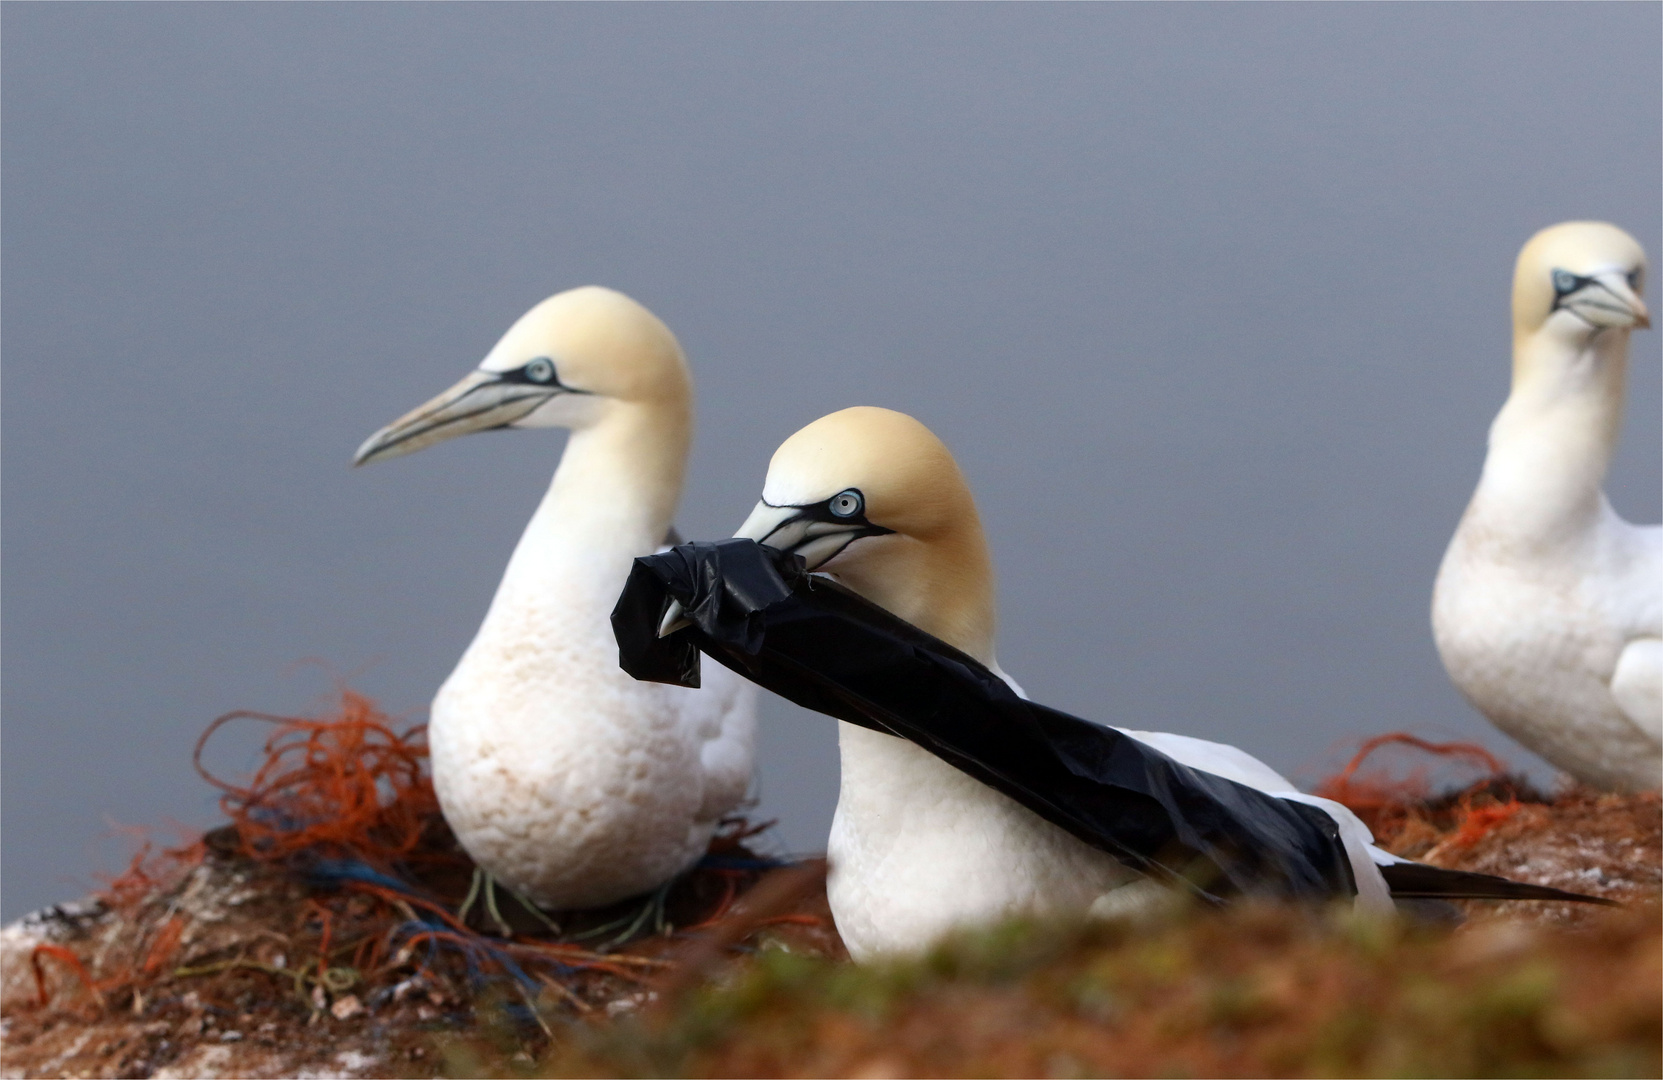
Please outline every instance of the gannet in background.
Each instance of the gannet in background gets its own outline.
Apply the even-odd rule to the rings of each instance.
[[[529,900],[550,909],[594,907],[652,890],[692,865],[705,851],[715,826],[746,795],[753,759],[755,687],[724,669],[712,669],[698,690],[635,681],[620,671],[608,616],[635,557],[660,548],[680,495],[692,427],[691,382],[682,351],[668,328],[642,305],[616,291],[588,286],[552,296],[519,318],[473,373],[442,394],[373,435],[357,452],[355,465],[396,456],[466,433],[506,427],[572,429],[552,482],[516,547],[480,630],[433,701],[429,734],[434,785],[446,820],[479,867]]]
[[[1603,222],[1569,222],[1537,232],[1519,254],[1513,288],[1514,362],[1512,392],[1490,429],[1488,452],[1479,483],[1441,564],[1433,592],[1432,619],[1436,645],[1451,679],[1473,705],[1500,729],[1584,783],[1613,790],[1657,789],[1663,765],[1663,526],[1636,527],[1617,516],[1601,491],[1622,420],[1630,329],[1650,325],[1641,297],[1645,260],[1641,246],[1623,231]]]
[[[840,721],[841,789],[828,844],[830,905],[840,933],[856,960],[925,948],[950,928],[1018,915],[1111,910],[1146,901],[1160,886],[911,742]],[[923,424],[899,412],[860,406],[824,417],[791,436],[772,457],[761,500],[737,535],[803,556],[808,569],[827,574],[859,595],[977,659],[1021,692],[996,666],[994,574],[974,501],[951,453]],[[1286,778],[1237,748],[1178,735],[1126,731],[1178,761],[1278,796],[1322,807],[1337,821],[1358,886],[1358,906],[1379,913],[1394,907],[1377,865],[1400,861],[1374,848],[1367,828],[1340,805],[1299,793]]]

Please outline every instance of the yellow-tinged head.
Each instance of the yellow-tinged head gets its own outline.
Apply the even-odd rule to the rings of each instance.
[[[1551,226],[1538,232],[1524,245],[1517,260],[1513,291],[1513,318],[1516,343],[1545,330],[1564,337],[1587,338],[1603,330],[1623,330],[1649,326],[1649,314],[1639,294],[1643,291],[1646,260],[1642,246],[1623,230],[1604,222],[1574,221]]]
[[[820,418],[785,440],[771,460],[760,503],[736,535],[802,554],[810,569],[824,572],[886,609],[979,658],[991,660],[994,628],[993,574],[976,506],[960,469],[945,445],[918,420],[893,410],[857,406]]]
[[[611,403],[664,406],[681,415],[679,426],[686,427],[692,385],[683,354],[672,332],[644,306],[618,291],[588,285],[550,296],[518,319],[476,369],[451,388],[371,436],[356,453],[354,464],[398,456],[468,433],[499,428],[585,427],[605,415]]]

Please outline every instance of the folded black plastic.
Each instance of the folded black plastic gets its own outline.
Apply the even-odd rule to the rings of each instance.
[[[736,539],[690,543],[637,560],[612,617],[623,669],[639,679],[697,686],[701,651],[757,683],[807,708],[911,741],[1140,872],[1187,885],[1210,902],[1245,893],[1315,900],[1356,893],[1351,869],[1333,819],[1314,806],[1283,800],[1180,763],[1123,733],[1020,698],[981,663],[823,577],[808,574],[799,556]],[[657,632],[673,599],[691,624],[661,639]]]

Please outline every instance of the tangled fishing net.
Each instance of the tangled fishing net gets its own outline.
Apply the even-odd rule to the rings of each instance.
[[[1433,742],[1407,733],[1393,732],[1366,739],[1340,772],[1316,785],[1315,794],[1345,804],[1368,825],[1380,845],[1395,852],[1421,854],[1438,844],[1469,848],[1494,827],[1514,816],[1527,804],[1546,804],[1550,799],[1479,744],[1463,742]]]
[[[339,715],[325,720],[284,717],[240,710],[217,718],[201,735],[193,753],[193,765],[206,781],[223,792],[219,803],[230,822],[238,855],[274,864],[318,859],[356,860],[384,874],[401,867],[455,860],[435,831],[442,823],[436,796],[426,772],[425,726],[412,726],[401,732],[363,695],[344,690]],[[222,781],[203,765],[203,753],[216,732],[237,721],[255,721],[273,727],[263,746],[263,761],[245,786]]]
[[[300,1011],[344,1015],[415,995],[431,1010],[491,998],[519,1024],[542,1028],[554,1008],[581,1014],[628,988],[650,989],[670,978],[687,941],[740,938],[722,927],[741,893],[783,863],[750,852],[745,842],[763,829],[736,818],[723,824],[703,861],[656,899],[651,913],[639,902],[552,919],[505,904],[512,918],[488,932],[463,916],[475,868],[444,822],[429,776],[424,726],[400,726],[361,694],[344,690],[336,714],[320,719],[238,711],[218,718],[203,732],[192,757],[198,772],[218,790],[227,824],[182,847],[156,852],[147,842],[100,896],[106,910],[142,930],[98,951],[95,960],[63,944],[43,941],[29,955],[40,1004],[79,990],[83,1007],[146,1009],[146,998],[189,984],[197,998],[274,989]],[[253,773],[241,782],[223,779],[204,763],[204,752],[218,733],[237,723],[268,727]],[[255,930],[222,942],[213,936],[224,911],[204,911],[207,863],[233,867],[243,892],[212,903],[243,905]],[[776,911],[748,920],[747,933],[764,924],[815,924],[819,915]]]
[[[213,723],[196,750],[198,767],[219,792],[227,824],[171,848],[145,842],[97,903],[64,904],[8,930],[4,1041],[7,1067],[13,1075],[532,1075],[697,1074],[711,1047],[729,1046],[707,1066],[717,1075],[778,1075],[783,1064],[830,1054],[829,1074],[937,1075],[987,1070],[988,1054],[1025,1053],[1009,1074],[1050,1070],[1063,1027],[1124,1049],[1129,1032],[1191,1022],[1197,1001],[1238,1001],[1236,984],[1205,985],[1220,957],[1209,936],[1251,923],[1271,930],[1223,937],[1251,947],[1274,983],[1287,964],[1287,933],[1306,939],[1321,978],[1364,986],[1402,968],[1405,1000],[1413,1005],[1449,975],[1410,930],[1384,960],[1372,935],[1354,962],[1328,929],[1271,911],[1175,923],[1164,932],[1178,947],[1194,938],[1197,971],[1174,978],[1165,946],[1151,953],[1143,930],[1091,953],[1069,946],[1055,964],[1034,953],[997,951],[998,935],[965,941],[972,968],[990,973],[987,993],[945,978],[937,955],[898,981],[894,971],[824,963],[844,957],[824,900],[822,863],[780,867],[746,849],[751,827],[730,821],[698,868],[681,878],[656,907],[635,902],[594,913],[554,913],[559,930],[505,902],[506,928],[463,910],[474,868],[437,813],[422,728],[393,721],[362,696],[346,693],[331,716],[311,719],[236,712]],[[1626,796],[1570,791],[1545,799],[1480,748],[1395,734],[1371,740],[1318,791],[1352,806],[1396,853],[1650,905],[1662,886],[1663,816],[1656,793]],[[1611,930],[1609,955],[1591,955],[1584,944],[1533,937],[1586,967],[1587,984],[1618,1004],[1635,996],[1624,987],[1655,984],[1655,919],[1644,932]],[[1117,983],[1106,997],[1075,998],[1080,974],[1144,971],[1158,968],[1160,1001],[1133,1001]],[[259,750],[243,778],[207,766],[205,753],[237,727],[260,732]],[[1084,1071],[1153,1073],[1205,1041],[1174,1026],[1173,1048],[1144,1053],[1147,1068],[1106,1056]],[[1033,986],[1068,990],[1061,1004],[1010,999],[1011,971],[1035,962]],[[935,1048],[954,1048],[975,1067],[944,1068]],[[1282,1074],[1289,1066],[1255,1058],[1242,1074]],[[1354,993],[1322,995],[1345,1006],[1335,1023],[1352,1023]],[[1655,1047],[1655,1005],[1647,1024],[1630,1042]],[[1272,1042],[1289,1034],[1288,1023],[1254,1024]],[[1300,993],[1288,1021],[1310,1019],[1309,996]],[[1519,913],[1517,926],[1543,928],[1536,910]],[[1403,1027],[1388,1015],[1379,1025],[1389,1042]],[[1466,1039],[1471,1024],[1455,1015],[1451,1039]],[[911,1058],[872,1057],[914,1044]],[[1332,1074],[1318,1055],[1310,1073]]]

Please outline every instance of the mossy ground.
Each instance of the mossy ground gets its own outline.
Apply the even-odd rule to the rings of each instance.
[[[1357,803],[1386,847],[1439,865],[1498,874],[1623,901],[1624,910],[1565,904],[1467,904],[1463,927],[1361,921],[1344,909],[1243,906],[1220,913],[1177,902],[1136,922],[1004,926],[954,938],[919,959],[862,967],[849,964],[830,920],[819,862],[774,871],[744,850],[738,824],[713,846],[713,861],[671,889],[662,919],[617,946],[583,930],[628,918],[632,906],[567,918],[559,936],[522,912],[506,941],[476,913],[467,927],[456,916],[471,868],[433,807],[418,739],[392,731],[366,703],[351,698],[337,721],[283,720],[260,785],[228,786],[230,825],[153,864],[141,859],[97,901],[65,907],[0,931],[0,1072],[7,1076],[898,1076],[1660,1076],[1663,954],[1657,902],[1663,877],[1663,820],[1658,795],[1541,794],[1497,775],[1436,799],[1375,783]],[[328,856],[405,867],[404,880],[319,874]],[[382,781],[391,768],[406,781],[391,797]],[[272,831],[268,821],[313,823]]]
[[[1457,930],[1362,920],[1341,909],[1318,912],[1268,905],[1219,913],[1175,909],[1143,922],[1070,926],[1014,924],[952,940],[920,960],[864,968],[767,948],[713,985],[607,1025],[572,1027],[524,1075],[588,1076],[1657,1076],[1663,1067],[1663,975],[1656,908],[1607,915],[1570,930],[1499,918]],[[493,1057],[480,1043],[451,1046],[450,1068],[467,1073],[492,1071]]]

